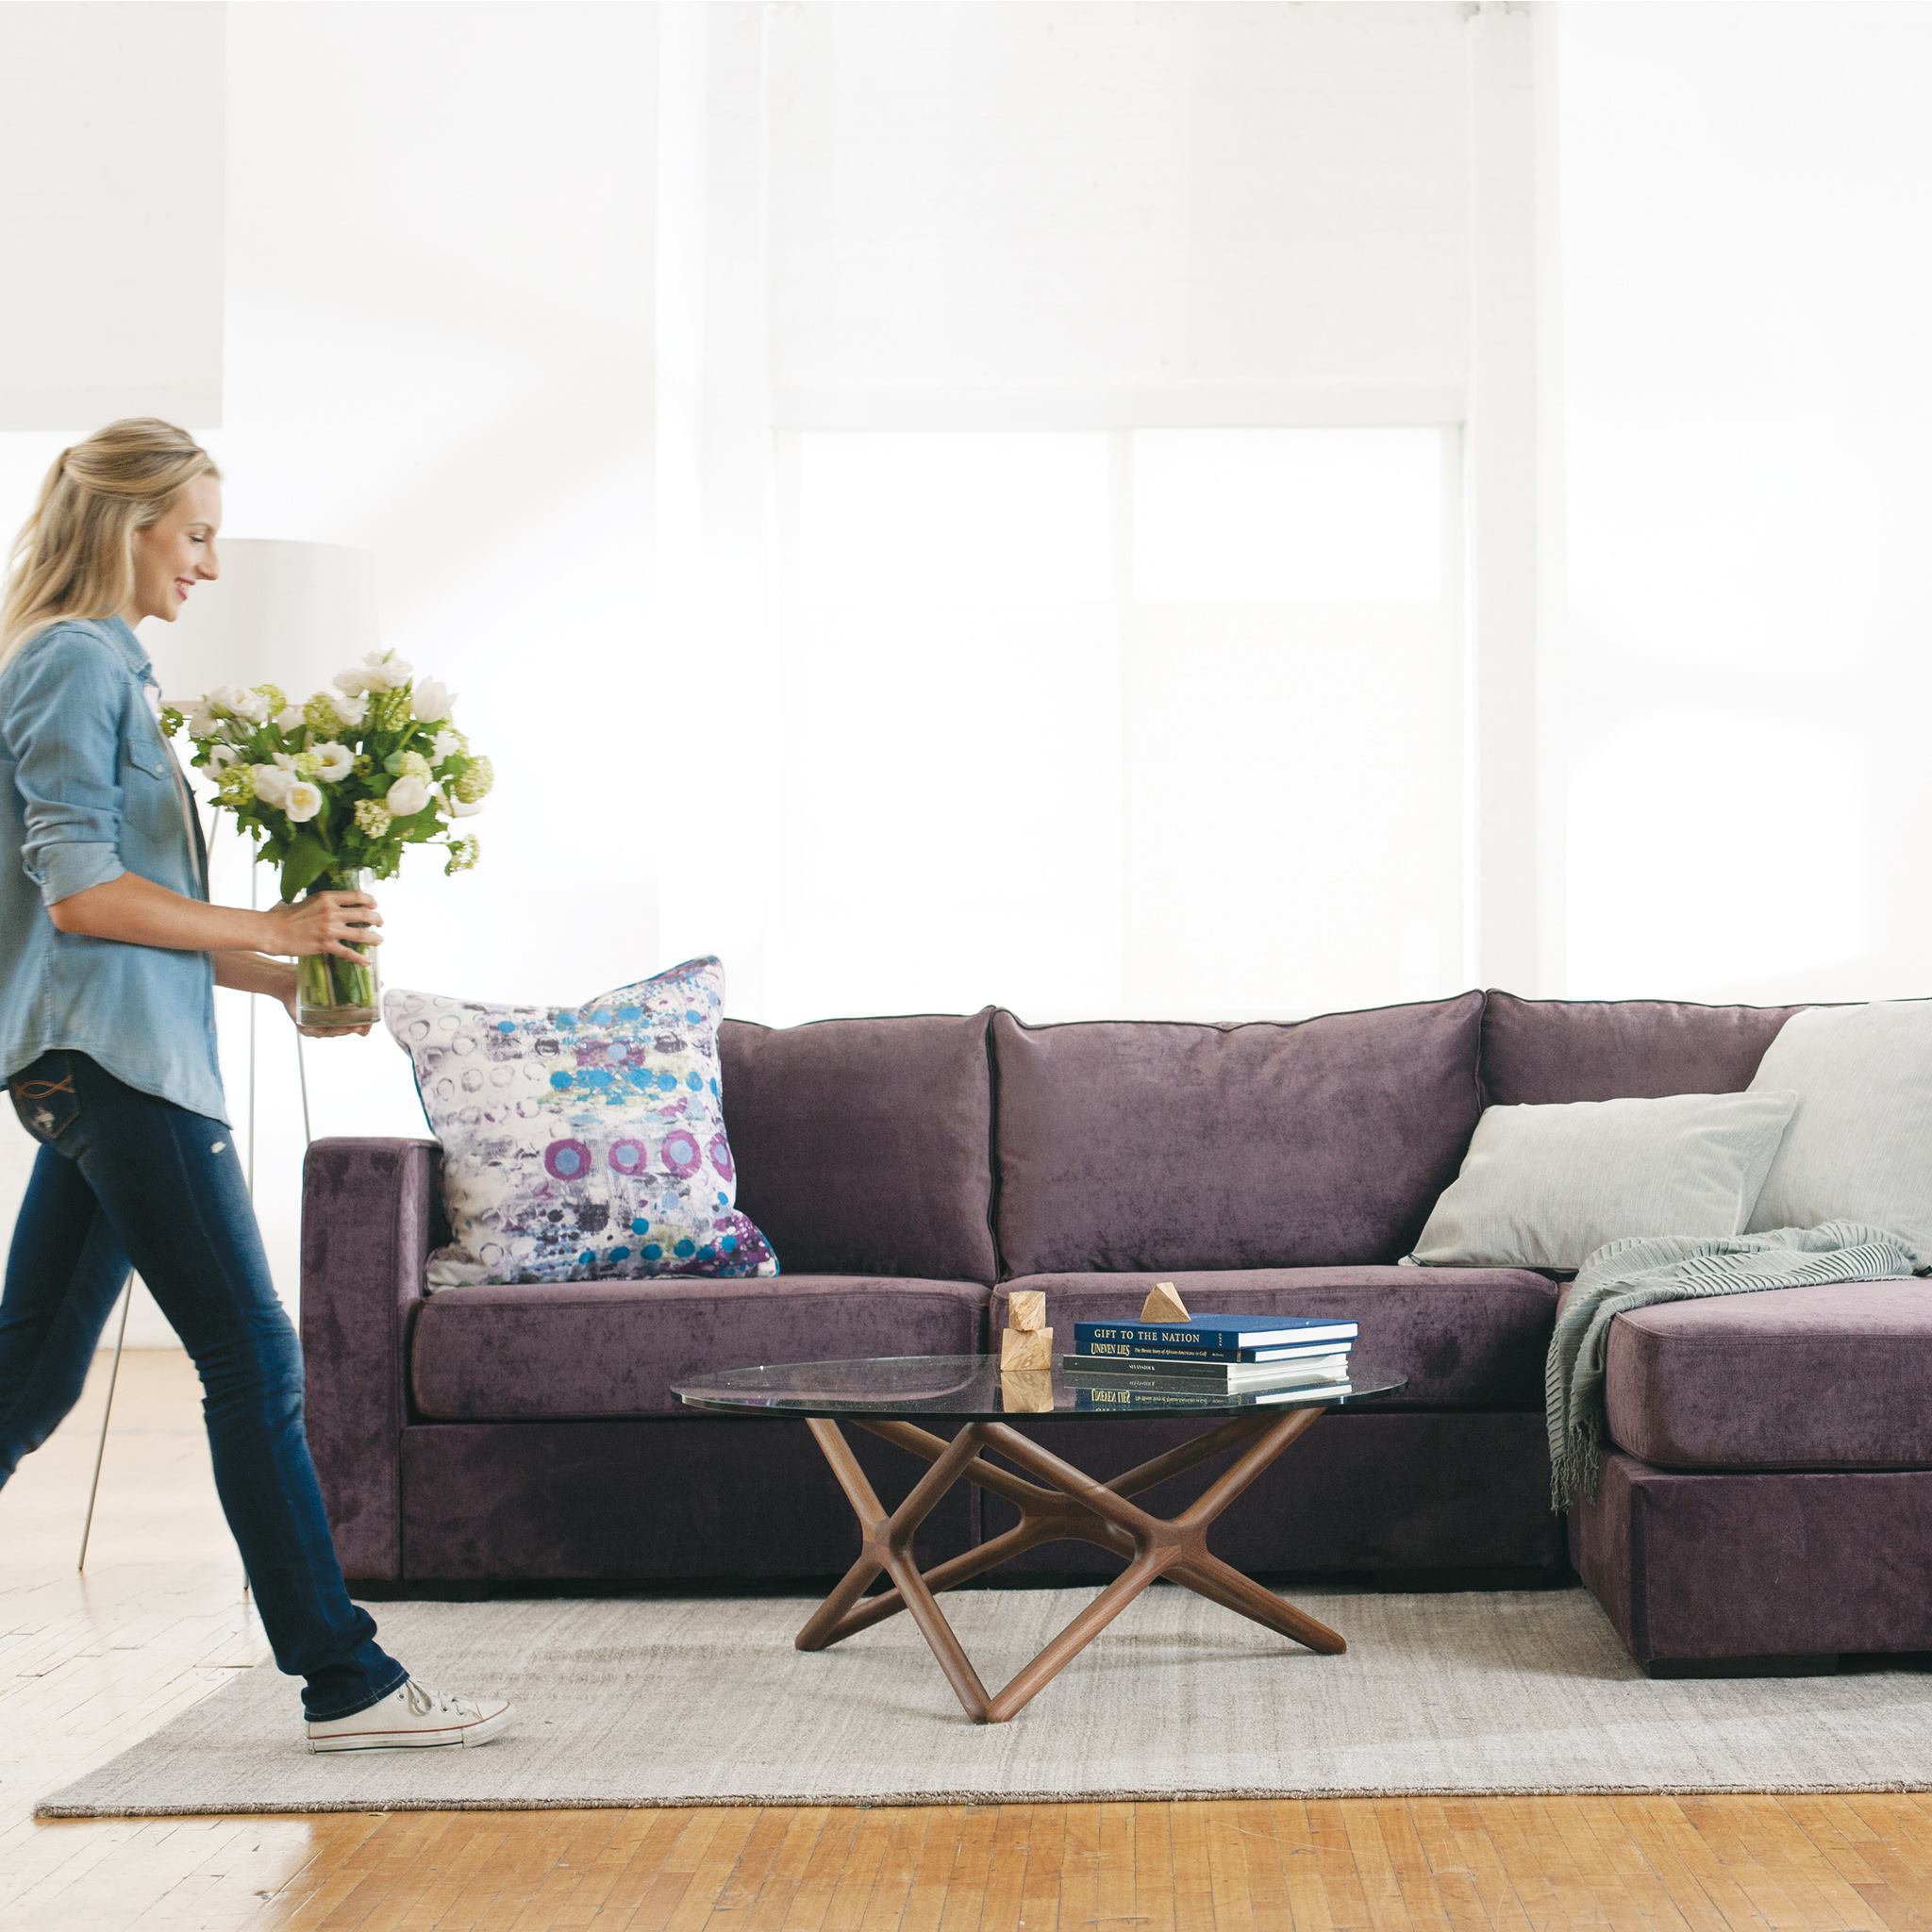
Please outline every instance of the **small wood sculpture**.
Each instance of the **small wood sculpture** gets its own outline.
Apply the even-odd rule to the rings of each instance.
[[[1191,1319],[1184,1303],[1173,1282],[1158,1282],[1146,1296],[1141,1313],[1141,1322],[1165,1324],[1185,1323]]]
[[[1043,1369],[1002,1373],[1001,1378],[1001,1407],[1007,1413],[1049,1413],[1056,1407],[1051,1372]]]
[[[1051,1371],[1053,1330],[1045,1324],[1045,1292],[1038,1291],[1016,1291],[1009,1295],[1009,1321],[1002,1335],[1000,1367],[1003,1374],[1010,1371]]]
[[[1051,1370],[1053,1331],[1046,1327],[1025,1330],[1009,1327],[1003,1331],[1000,1362],[1001,1372]]]

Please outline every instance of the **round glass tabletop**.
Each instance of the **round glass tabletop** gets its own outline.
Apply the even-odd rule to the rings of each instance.
[[[1024,1414],[1090,1417],[1150,1414],[1235,1415],[1251,1409],[1324,1405],[1346,1407],[1405,1388],[1407,1379],[1352,1363],[1347,1382],[1231,1391],[1210,1379],[1153,1373],[1070,1371],[1058,1364],[1050,1370],[1000,1371],[996,1357],[890,1357],[756,1366],[720,1371],[675,1384],[673,1392],[691,1407],[716,1411],[755,1411],[826,1419],[868,1415],[891,1418],[925,1415],[964,1420],[992,1420]]]

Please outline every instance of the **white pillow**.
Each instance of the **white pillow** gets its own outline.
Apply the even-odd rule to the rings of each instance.
[[[1797,1099],[1792,1092],[1747,1092],[1486,1108],[1479,1119],[1459,1175],[1437,1201],[1410,1258],[1419,1264],[1578,1270],[1593,1249],[1623,1236],[1732,1235],[1743,1232]]]
[[[1912,1245],[1922,1265],[1932,1262],[1932,1001],[1915,1000],[1804,1009],[1789,1018],[1765,1052],[1750,1090],[1794,1090],[1797,1108],[1751,1217],[1748,1231],[1817,1224],[1840,1218],[1876,1225]]]

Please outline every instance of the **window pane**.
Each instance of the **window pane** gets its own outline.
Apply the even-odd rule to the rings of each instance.
[[[836,432],[800,438],[800,593],[806,604],[915,602],[947,605],[1094,603],[1108,597],[1108,439],[1095,433],[945,432],[919,433]]]
[[[1120,431],[1141,463],[1132,526],[1114,529],[1110,434],[810,432],[800,436],[783,694],[783,782],[766,1017],[781,1023],[843,1012],[968,1010],[993,1000],[1039,1020],[1105,1014],[1285,1015],[1440,995],[1461,984],[1463,685],[1455,574],[1440,554],[1456,508],[1444,431]],[[1129,600],[1120,557],[1144,592]]]
[[[1134,595],[1142,602],[1232,603],[1376,603],[1433,601],[1441,592],[1442,432],[1429,428],[1336,428],[1146,430],[1134,433]]]

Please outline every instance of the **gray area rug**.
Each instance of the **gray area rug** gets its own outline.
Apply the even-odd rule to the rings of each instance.
[[[304,1749],[294,1686],[267,1664],[247,1672],[120,1756],[42,1802],[41,1816],[428,1808],[507,1808],[1492,1792],[1932,1789],[1932,1674],[1903,1669],[1806,1678],[1649,1681],[1632,1663],[1584,1591],[1416,1595],[1295,1591],[1295,1600],[1350,1639],[1346,1656],[1321,1658],[1171,1585],[1152,1590],[1008,1724],[969,1723],[919,1635],[903,1616],[818,1655],[791,1647],[810,1605],[796,1598],[378,1604],[384,1643],[440,1689],[501,1688],[516,1705],[512,1730],[480,1750],[312,1756]],[[1087,1600],[1090,1591],[984,1591],[948,1595],[945,1608],[989,1687],[1004,1682]]]

